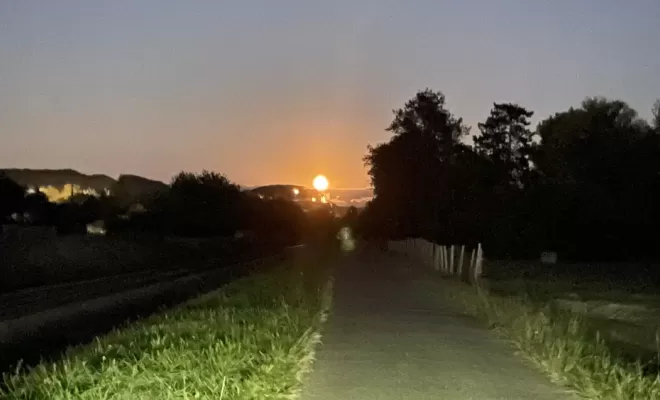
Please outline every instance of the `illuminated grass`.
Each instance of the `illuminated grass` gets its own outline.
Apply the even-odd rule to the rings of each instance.
[[[453,282],[448,282],[442,285],[445,294],[465,311],[488,322],[490,326],[508,338],[520,349],[522,354],[540,368],[554,381],[574,389],[576,393],[585,398],[594,399],[630,400],[635,399],[660,399],[660,377],[656,374],[645,374],[641,364],[627,362],[615,356],[600,337],[588,334],[587,326],[577,315],[554,312],[548,306],[540,307],[523,297],[503,297],[476,290],[472,287]]]
[[[201,297],[177,308],[116,331],[88,345],[69,350],[61,361],[49,364],[43,363],[29,371],[20,372],[3,377],[8,388],[0,396],[5,399],[82,399],[215,399],[292,399],[299,389],[302,375],[307,369],[312,359],[314,346],[318,340],[318,330],[328,307],[330,286],[323,268],[309,260],[299,262],[286,262],[268,273],[260,273],[233,283],[218,291]]]

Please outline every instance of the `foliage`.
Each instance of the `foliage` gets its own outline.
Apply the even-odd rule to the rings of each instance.
[[[421,234],[432,235],[437,233],[439,227],[437,223],[441,215],[447,215],[453,204],[452,184],[457,160],[464,146],[458,140],[468,132],[460,119],[451,114],[445,107],[445,99],[444,94],[427,89],[420,92],[401,109],[394,111],[394,119],[387,130],[393,133],[392,140],[369,148],[364,160],[370,175],[375,197],[373,204],[380,203],[381,210],[388,218],[392,229],[409,234]]]
[[[166,196],[161,197],[159,202],[154,204],[156,211],[160,213],[166,224],[166,229],[179,236],[229,236],[234,234],[239,227],[239,217],[241,194],[239,186],[232,183],[225,176],[212,172],[204,171],[199,174],[181,172],[173,178],[169,191]]]
[[[610,349],[601,337],[589,333],[588,324],[585,320],[573,314],[558,312],[546,304],[540,307],[530,300],[535,294],[523,292],[520,296],[504,297],[489,293],[485,290],[475,290],[463,284],[446,281],[435,292],[440,293],[454,304],[470,314],[485,321],[510,340],[533,363],[543,371],[554,381],[566,385],[583,398],[624,400],[641,399],[660,399],[660,381],[657,374],[646,374],[642,364],[627,362]]]
[[[447,110],[443,94],[426,89],[418,93],[401,109],[394,112],[394,120],[388,129],[393,135],[388,142],[369,147],[364,160],[373,184],[375,197],[361,215],[360,231],[368,237],[421,237],[447,243],[482,243],[489,257],[536,257],[540,251],[555,250],[564,259],[648,259],[660,257],[649,233],[660,223],[660,212],[655,205],[660,202],[660,134],[623,101],[589,97],[578,107],[557,113],[540,122],[535,131],[529,130],[531,111],[514,103],[496,103],[474,138],[474,146],[469,146],[460,140],[468,130],[461,121]]]
[[[9,216],[14,213],[23,211],[26,191],[24,190],[26,189],[3,174],[0,174],[0,197],[3,201],[0,201],[0,222]]]
[[[263,200],[256,196],[247,198],[246,220],[244,226],[252,229],[260,238],[270,238],[270,240],[289,245],[300,243],[307,233],[309,228],[309,223],[302,209],[297,204],[287,200],[281,199]]]
[[[108,228],[110,232],[130,231],[144,234],[169,235],[188,237],[199,237],[247,235],[248,240],[256,240],[276,245],[292,245],[301,243],[308,237],[312,225],[318,227],[318,221],[312,222],[299,205],[291,200],[281,198],[263,199],[251,191],[242,192],[239,186],[233,183],[223,175],[212,172],[204,171],[199,174],[181,172],[173,178],[168,190],[156,192],[149,200],[144,202],[145,212],[128,212],[128,220],[113,218]]]
[[[34,223],[49,223],[51,222],[54,209],[54,205],[50,203],[47,196],[44,193],[38,192],[26,194],[24,201],[24,210],[27,215],[29,215],[30,221]]]
[[[534,113],[516,104],[506,103],[495,103],[494,107],[485,122],[478,125],[481,134],[474,139],[476,152],[489,160],[498,184],[522,187],[526,183],[524,179],[529,177],[531,166],[530,162],[533,134],[528,128],[530,124],[529,119]]]

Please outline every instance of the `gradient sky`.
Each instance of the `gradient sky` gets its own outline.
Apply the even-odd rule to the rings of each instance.
[[[0,0],[0,167],[47,168],[73,168],[86,173],[132,173],[167,181],[177,171],[215,170],[244,185],[291,183],[310,185],[315,173],[326,173],[333,187],[366,187],[369,181],[361,159],[368,145],[389,139],[384,129],[391,120],[391,112],[425,86],[445,92],[449,108],[472,126],[485,118],[494,101],[515,101],[535,111],[535,120],[577,104],[588,94],[622,98],[648,119],[654,99],[660,96],[660,0],[602,0],[310,1],[78,0]]]

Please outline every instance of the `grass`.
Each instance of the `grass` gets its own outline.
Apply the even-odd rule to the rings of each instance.
[[[571,388],[582,397],[592,399],[639,400],[660,399],[660,376],[656,373],[648,373],[641,362],[631,362],[617,356],[598,334],[594,334],[587,322],[577,315],[552,309],[548,303],[543,304],[524,293],[517,295],[504,296],[481,290],[456,282],[448,282],[443,287],[443,292],[465,311],[488,322],[490,326],[512,341],[522,354],[550,376],[552,380]]]
[[[267,271],[257,273],[173,309],[115,331],[87,345],[68,350],[60,361],[52,363],[42,363],[30,370],[20,371],[4,376],[5,386],[0,398],[33,400],[102,399],[293,399],[300,388],[302,376],[311,364],[314,346],[319,338],[318,331],[329,305],[330,282],[326,273],[328,260],[306,254]]]
[[[658,336],[659,331],[658,318],[660,314],[660,297],[649,286],[635,285],[631,282],[616,282],[599,279],[585,281],[577,279],[547,279],[486,280],[486,285],[490,293],[506,297],[523,295],[528,300],[539,306],[551,304],[557,307],[572,308],[571,312],[579,312],[584,319],[583,323],[592,334],[599,332],[613,351],[628,359],[640,359],[645,362],[650,361],[659,366]]]
[[[657,291],[657,287],[644,286],[633,283],[614,283],[601,280],[563,279],[559,277],[544,277],[540,279],[497,279],[489,280],[489,291],[504,295],[519,295],[523,293],[535,301],[544,302],[554,299],[558,296],[565,296],[570,295],[585,301],[594,301],[601,300],[611,302],[618,302],[660,305],[660,296]]]

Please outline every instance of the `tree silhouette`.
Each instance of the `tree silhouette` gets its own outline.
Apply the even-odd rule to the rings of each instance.
[[[553,115],[540,122],[535,132],[530,131],[528,122],[533,112],[513,103],[495,103],[490,115],[479,126],[480,133],[471,148],[458,140],[466,130],[460,121],[446,110],[443,95],[426,90],[419,93],[400,110],[395,111],[395,118],[388,130],[395,134],[388,142],[369,147],[364,162],[369,169],[375,196],[360,216],[358,226],[360,232],[365,238],[423,236],[445,243],[473,243],[480,240],[490,257],[536,257],[541,250],[556,250],[564,260],[646,260],[660,257],[650,232],[660,223],[660,138],[657,127],[660,104],[656,102],[653,127],[624,102],[597,97],[585,99],[580,106]]]
[[[469,131],[462,125],[462,119],[456,117],[446,109],[444,95],[440,92],[433,92],[429,88],[419,92],[400,109],[394,111],[394,120],[387,129],[393,136],[390,141],[374,147],[370,146],[364,160],[369,172],[374,189],[375,201],[382,203],[383,210],[393,221],[395,230],[408,235],[436,235],[439,229],[440,216],[446,213],[451,206],[454,195],[452,188],[452,171],[462,147],[458,140]]]
[[[614,258],[624,258],[632,252],[641,257],[648,252],[648,239],[629,233],[650,228],[649,223],[653,214],[651,199],[657,198],[652,189],[657,181],[657,142],[650,134],[652,129],[625,102],[600,98],[587,98],[580,107],[556,114],[541,122],[537,128],[541,141],[534,155],[534,161],[541,175],[543,185],[534,196],[538,203],[536,225],[540,240],[560,250],[566,257],[581,258],[597,257]]]
[[[26,191],[24,187],[15,182],[4,175],[0,173],[0,223],[12,214],[14,213],[23,211]]]
[[[173,178],[168,194],[161,199],[164,203],[159,207],[171,231],[175,234],[183,236],[211,236],[215,235],[226,236],[234,235],[240,224],[240,216],[241,194],[239,186],[231,182],[223,175],[207,171],[198,174],[182,172]]]
[[[50,223],[52,220],[52,214],[55,206],[49,202],[48,197],[43,193],[38,191],[26,195],[24,201],[24,210],[32,222],[41,224]]]
[[[278,198],[270,200],[264,200],[255,196],[247,199],[250,203],[249,208],[246,212],[247,220],[246,228],[255,232],[262,241],[285,245],[291,245],[300,243],[308,231],[309,227],[308,221],[302,208],[297,204],[289,200]]]
[[[491,162],[499,183],[506,185],[522,186],[530,171],[530,157],[532,149],[533,134],[528,128],[533,113],[516,104],[506,103],[494,103],[494,107],[485,122],[477,125],[481,133],[474,138],[476,152],[488,158]]]

